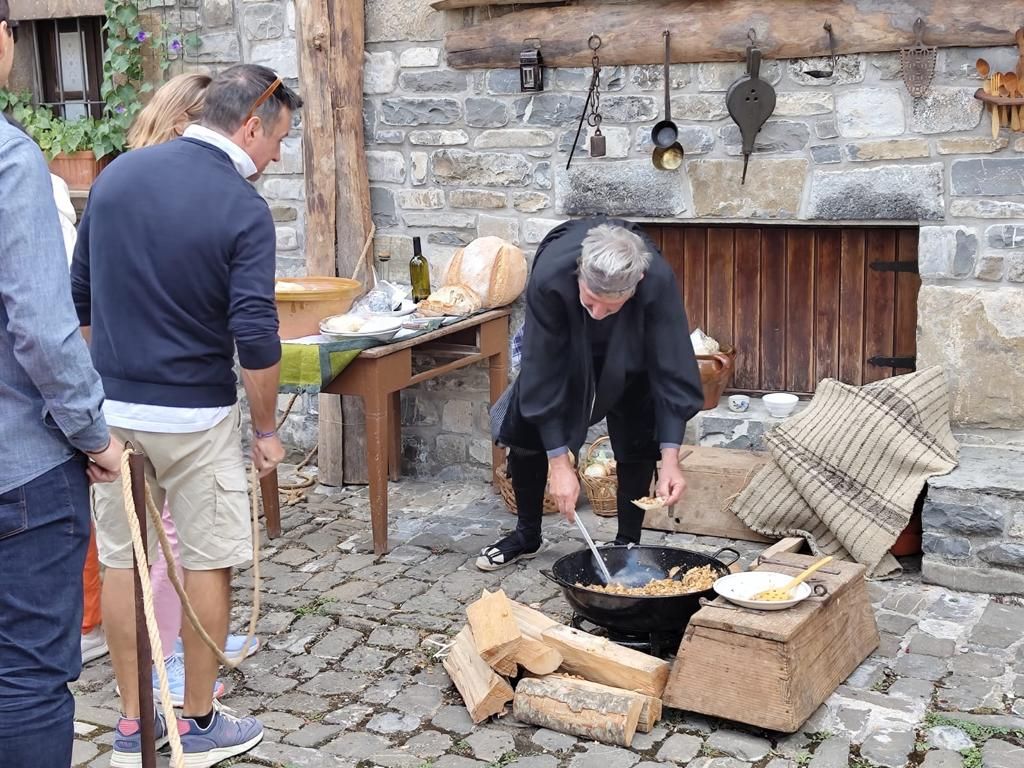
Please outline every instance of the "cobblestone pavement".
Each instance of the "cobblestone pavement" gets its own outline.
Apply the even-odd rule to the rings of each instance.
[[[575,529],[556,518],[545,518],[549,547],[535,559],[489,575],[478,571],[472,562],[478,550],[515,522],[485,484],[431,483],[407,480],[391,485],[391,553],[380,558],[372,556],[366,489],[315,489],[302,504],[284,509],[284,537],[262,543],[262,649],[236,672],[228,673],[225,703],[237,712],[258,714],[267,729],[264,741],[253,752],[221,765],[302,768],[592,768],[671,768],[847,768],[922,766],[926,768],[1024,768],[1024,655],[1024,601],[953,592],[921,584],[916,574],[869,586],[882,636],[881,646],[795,735],[746,728],[672,710],[651,734],[638,734],[630,750],[606,746],[515,723],[511,715],[474,727],[434,653],[465,622],[464,607],[485,588],[502,587],[509,596],[567,620],[569,611],[558,590],[537,572],[580,545]],[[89,664],[74,687],[77,702],[75,765],[107,767],[117,707],[109,658]],[[644,543],[667,542],[711,553],[729,541],[647,531]],[[246,625],[253,577],[248,570],[236,576],[235,630]],[[614,522],[586,512],[584,517],[596,538],[612,538]],[[739,542],[747,563],[761,546]]]

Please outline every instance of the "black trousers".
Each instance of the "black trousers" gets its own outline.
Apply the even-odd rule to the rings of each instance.
[[[634,499],[648,495],[660,452],[656,441],[653,401],[646,373],[628,377],[624,394],[606,415],[610,440],[616,460],[618,532],[616,538],[617,543],[639,543],[644,512],[630,502]],[[524,546],[531,549],[540,544],[544,494],[547,481],[548,459],[544,452],[524,450],[510,447],[508,468],[518,510],[517,532]]]

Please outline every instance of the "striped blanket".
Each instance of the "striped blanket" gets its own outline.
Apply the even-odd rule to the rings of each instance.
[[[899,563],[888,551],[911,518],[915,502],[928,478],[950,472],[957,464],[958,445],[950,430],[947,383],[941,367],[931,368],[857,387],[829,379],[822,381],[808,407],[773,430],[765,439],[772,459],[734,501],[730,509],[751,529],[768,536],[803,536],[816,554],[833,555],[863,563],[874,578],[899,574]]]

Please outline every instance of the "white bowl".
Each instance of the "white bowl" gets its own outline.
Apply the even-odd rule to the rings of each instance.
[[[795,606],[811,595],[812,590],[806,583],[802,583],[792,590],[793,599],[788,601],[764,601],[751,599],[755,594],[768,589],[784,587],[793,577],[789,575],[776,572],[760,571],[751,571],[731,574],[716,580],[713,587],[717,594],[740,606],[769,611],[783,610]]]
[[[787,393],[773,393],[762,396],[762,400],[770,415],[777,418],[785,418],[791,414],[799,401],[799,398],[795,395]]]
[[[334,318],[343,316],[333,316],[324,319],[320,324],[320,332],[326,337],[333,340],[370,339],[382,341],[387,341],[393,338],[402,328],[402,320],[385,316],[371,316],[366,318],[364,323],[358,331],[348,332],[331,331],[326,325]]]

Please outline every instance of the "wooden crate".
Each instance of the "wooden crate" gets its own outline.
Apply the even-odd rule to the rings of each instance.
[[[789,610],[757,613],[737,608],[721,599],[697,612],[688,624],[663,695],[664,705],[788,733],[794,733],[879,644],[879,636],[864,579],[865,567],[856,563],[834,562],[811,578],[829,589],[828,597],[809,599]],[[815,557],[781,553],[756,569],[795,574],[815,561]]]
[[[751,530],[728,510],[730,499],[739,493],[768,459],[767,454],[735,449],[696,447],[681,460],[681,468],[688,487],[680,501],[671,507],[648,511],[645,516],[644,527],[658,530],[689,533],[760,542],[772,541]]]

